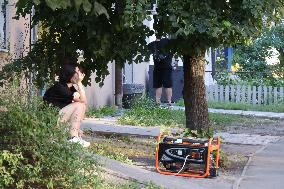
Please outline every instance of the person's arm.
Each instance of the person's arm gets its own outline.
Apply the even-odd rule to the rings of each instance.
[[[78,87],[78,93],[80,94],[79,101],[87,105],[87,100],[84,87],[81,81],[80,82],[79,81],[77,85]]]
[[[84,87],[82,83],[82,79],[83,80],[85,75],[80,72],[79,73],[78,72],[79,76],[77,84],[77,92],[74,93],[74,98],[72,99],[76,102],[80,102],[86,104],[87,104],[87,100]]]

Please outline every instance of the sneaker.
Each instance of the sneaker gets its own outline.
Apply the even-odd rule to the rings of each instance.
[[[69,142],[76,143],[80,144],[81,145],[84,147],[85,147],[85,148],[90,146],[90,142],[88,142],[79,137],[73,137],[73,138],[69,140]]]

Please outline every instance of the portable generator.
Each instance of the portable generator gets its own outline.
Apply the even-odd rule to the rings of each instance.
[[[220,148],[220,137],[213,138],[207,139],[181,138],[177,138],[169,136],[164,136],[162,132],[158,138],[158,144],[156,148],[156,169],[159,173],[164,174],[182,176],[194,177],[199,178],[212,177],[216,177],[218,174],[218,167]]]

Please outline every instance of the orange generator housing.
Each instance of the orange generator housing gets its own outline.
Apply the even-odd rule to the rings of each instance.
[[[162,174],[182,176],[199,178],[212,177],[216,177],[218,174],[219,165],[220,143],[220,137],[205,139],[180,138],[176,138],[169,136],[164,136],[162,132],[158,138],[158,143],[156,149],[156,170]]]

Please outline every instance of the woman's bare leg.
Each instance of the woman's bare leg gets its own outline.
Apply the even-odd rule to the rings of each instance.
[[[80,123],[83,118],[84,118],[86,109],[86,105],[84,103],[76,102],[75,102],[68,105],[61,109],[59,113],[60,113],[61,119],[60,117],[60,122],[68,122],[70,126],[70,130],[69,130],[71,138],[72,137],[77,137],[79,136],[80,128]]]

